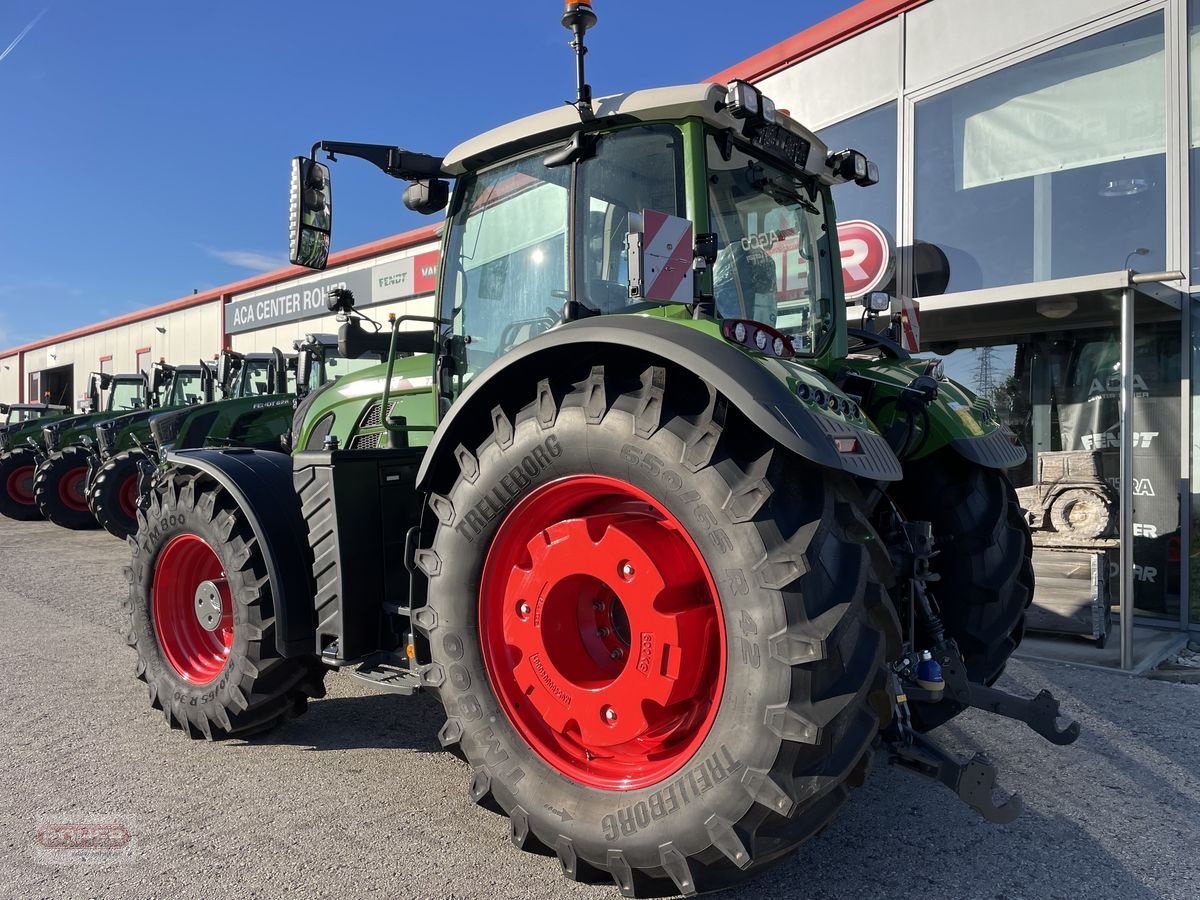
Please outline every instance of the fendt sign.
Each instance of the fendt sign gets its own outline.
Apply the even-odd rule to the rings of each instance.
[[[233,300],[225,308],[225,330],[227,334],[236,334],[285,323],[328,315],[327,299],[331,290],[348,289],[354,293],[357,307],[366,307],[431,293],[435,290],[439,252],[434,250],[350,272],[336,272],[283,286],[272,292],[249,298]]]

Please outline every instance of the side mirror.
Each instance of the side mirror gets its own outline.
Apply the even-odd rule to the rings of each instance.
[[[232,371],[232,356],[231,352],[227,350],[223,350],[220,355],[217,364],[216,382],[224,394],[228,394],[231,387],[230,382]]]
[[[332,222],[332,204],[330,174],[327,166],[306,157],[295,157],[292,162],[289,219],[290,260],[292,264],[319,270],[326,268],[329,254]]]
[[[279,348],[272,348],[273,359],[272,370],[272,393],[281,394],[288,393],[288,360]]]
[[[301,395],[308,392],[311,386],[310,379],[314,362],[314,352],[310,349],[302,347],[297,350],[296,365],[296,375],[297,393]]]

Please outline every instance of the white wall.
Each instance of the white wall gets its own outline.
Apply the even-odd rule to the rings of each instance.
[[[213,358],[220,350],[220,302],[214,301],[199,306],[177,311],[27,352],[25,358],[26,385],[31,373],[67,365],[74,366],[74,390],[76,400],[84,393],[88,374],[99,369],[101,356],[112,355],[112,373],[127,373],[135,370],[137,349],[150,347],[151,361],[164,357],[171,363],[191,363]],[[4,379],[0,397],[8,398],[8,381]],[[16,399],[15,388],[11,398]]]
[[[1108,14],[1137,5],[1127,0],[1006,0],[933,0],[758,81],[765,94],[809,128],[820,129],[897,98],[904,91],[919,90]]]
[[[17,402],[19,397],[19,382],[20,376],[18,355],[0,358],[0,402],[11,403]]]

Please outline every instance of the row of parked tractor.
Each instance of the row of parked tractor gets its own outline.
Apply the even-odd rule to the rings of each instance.
[[[91,373],[77,414],[65,406],[43,403],[0,404],[0,514],[21,521],[46,520],[74,530],[102,528],[122,540],[136,532],[138,505],[165,450],[211,446],[287,450],[294,406],[309,392],[344,373],[350,361],[339,358],[336,335],[313,334],[295,342],[293,352],[239,353],[227,348],[212,362],[173,365],[162,359],[150,371],[127,374]]]

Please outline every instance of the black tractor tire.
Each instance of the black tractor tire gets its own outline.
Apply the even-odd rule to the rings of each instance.
[[[930,567],[941,579],[930,584],[947,634],[957,641],[970,681],[991,685],[1001,676],[1009,658],[1024,636],[1027,609],[1033,599],[1034,583],[1030,529],[1006,472],[974,464],[952,451],[943,451],[906,466],[903,480],[893,491],[905,516],[911,520],[927,520],[932,523],[935,552]],[[956,716],[965,707],[946,698],[935,703],[912,703],[913,722],[921,731],[933,728]]]
[[[98,523],[88,507],[86,495],[89,451],[81,446],[72,446],[49,456],[37,467],[34,484],[34,497],[41,514],[48,520],[59,526],[73,530],[86,530],[98,528]]]
[[[1089,542],[1105,535],[1111,529],[1114,510],[1113,506],[1101,490],[1088,488],[1073,488],[1064,491],[1053,499],[1049,512],[1054,529],[1067,540]]]
[[[136,532],[140,476],[139,462],[147,457],[142,450],[134,448],[117,454],[108,459],[94,475],[87,489],[87,501],[89,509],[100,526],[119,539],[125,540]]]
[[[892,715],[883,664],[899,650],[898,620],[867,552],[874,537],[842,474],[820,470],[774,445],[724,404],[689,374],[654,366],[631,376],[597,367],[577,373],[580,380],[541,381],[526,407],[482,411],[481,440],[457,448],[429,498],[434,522],[414,560],[427,579],[427,605],[414,616],[433,657],[420,678],[441,700],[448,716],[438,740],[474,768],[469,794],[478,804],[509,817],[513,844],[526,851],[557,856],[565,876],[575,881],[614,881],[626,897],[689,894],[733,886],[793,854],[797,846],[828,823],[870,767],[873,740]],[[604,609],[603,602],[565,590],[579,633],[547,637],[545,655],[523,655],[492,678],[488,660],[497,658],[494,621],[507,615],[509,596],[486,588],[514,567],[487,568],[491,553],[523,552],[507,538],[538,522],[537,503],[580,496],[562,485],[608,499],[587,500],[590,523],[658,506],[650,515],[685,533],[698,568],[710,574],[711,615],[725,633],[723,684],[691,709],[709,711],[708,724],[665,767],[649,757],[606,783],[581,772],[598,762],[588,749],[568,763],[528,740],[565,690],[577,692],[574,725],[616,715],[613,705],[585,718],[583,689],[569,679],[557,686],[539,666],[572,640],[591,641],[589,610]],[[631,683],[666,672],[668,644],[640,609],[624,608]],[[551,589],[536,596],[538,632],[563,608]],[[603,564],[616,623],[623,566]],[[512,691],[518,668],[527,662],[545,688]],[[678,635],[670,654],[677,667],[701,646]],[[588,567],[568,549],[563,585]],[[612,691],[590,702],[625,703],[624,710],[648,707]],[[527,698],[534,725],[514,713]],[[647,550],[643,562],[664,560],[669,554]],[[538,534],[530,547],[548,538],[556,523]],[[562,651],[567,665],[587,654]],[[602,650],[593,665],[608,665]]]
[[[126,573],[130,588],[126,607],[129,617],[127,641],[137,654],[136,676],[146,683],[152,708],[161,710],[168,724],[192,738],[218,739],[247,736],[270,729],[306,711],[308,700],[324,696],[324,667],[316,657],[282,658],[276,649],[273,598],[263,554],[245,513],[216,481],[197,472],[177,469],[161,478],[151,494],[148,510],[139,512],[137,534],[129,540],[133,555]],[[213,616],[215,628],[204,627],[194,601],[204,593],[219,598],[221,614]]]
[[[17,448],[0,456],[0,514],[17,521],[33,521],[42,520],[43,516],[34,499],[34,483],[37,465],[37,458],[32,448]]]

